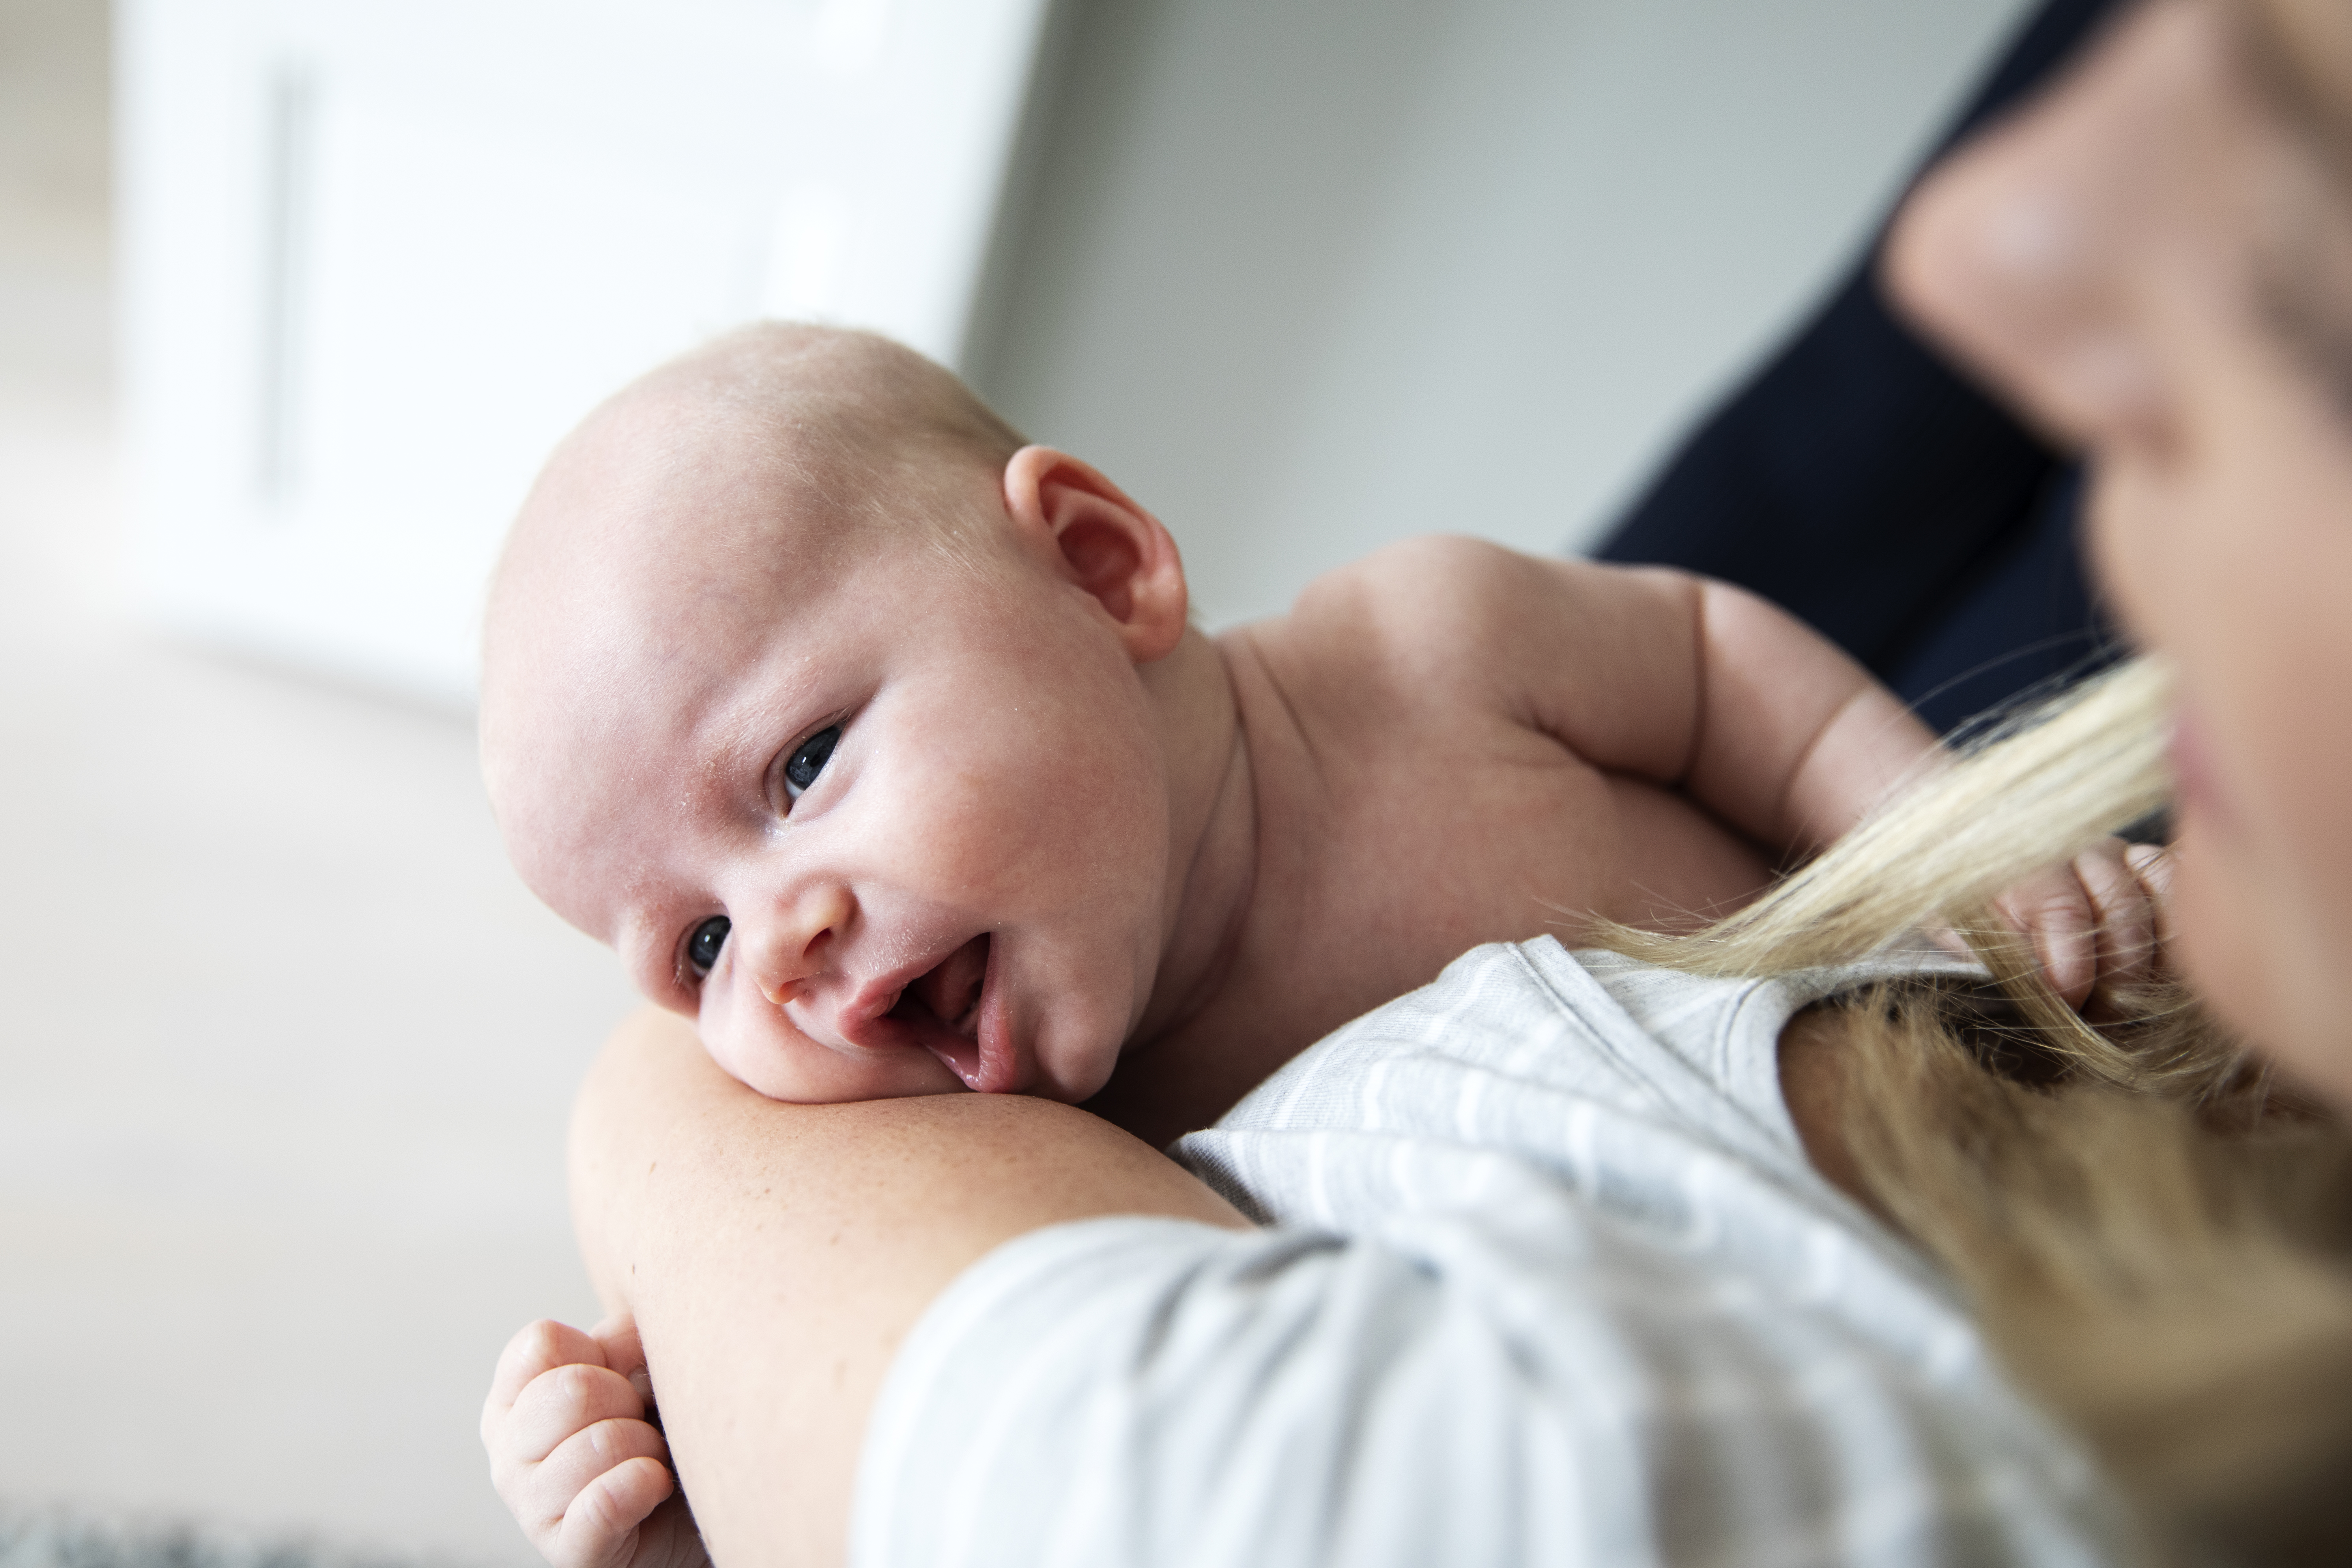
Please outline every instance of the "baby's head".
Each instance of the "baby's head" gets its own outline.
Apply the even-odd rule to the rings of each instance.
[[[1176,902],[1163,728],[1144,669],[1186,637],[1182,571],[1164,529],[1086,464],[1021,440],[943,369],[869,335],[767,324],[739,332],[654,373],[593,414],[556,451],[521,510],[491,594],[485,645],[481,731],[486,780],[511,855],[527,883],[571,922],[614,946],[646,996],[691,1017],[722,1068],[772,1098],[818,1102],[977,1088],[1081,1100],[1101,1086],[1149,1000]]]

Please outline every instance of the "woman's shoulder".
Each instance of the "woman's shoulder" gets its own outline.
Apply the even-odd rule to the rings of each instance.
[[[1599,1224],[1624,1236],[1706,1256],[1706,1264],[1774,1290],[1809,1291],[1826,1268],[1872,1320],[1916,1349],[1948,1330],[1956,1301],[1945,1279],[1811,1168],[1780,1093],[1776,1049],[1786,1020],[1813,1000],[1885,973],[1885,964],[1760,980],[1711,980],[1599,952],[1571,952],[1548,938],[1472,949],[1433,982],[1334,1032],[1276,1073],[1213,1128],[1186,1137],[1172,1152],[1225,1197],[1261,1223],[1308,1226],[1352,1236],[1383,1236],[1425,1216],[1493,1215],[1499,1192],[1560,1227]]]
[[[1548,942],[1474,949],[1428,986],[1332,1035],[1176,1154],[1263,1223],[1255,1232],[1117,1216],[1031,1233],[982,1260],[940,1300],[895,1366],[861,1468],[862,1562],[920,1562],[950,1539],[1015,1541],[996,1561],[1699,1561],[1733,1553],[1863,1563],[1919,1554],[1990,1563],[2099,1561],[2111,1519],[2101,1488],[2074,1451],[2007,1391],[1949,1287],[1858,1210],[1738,1121],[1737,1098],[1661,1037],[1790,1005],[1807,986],[1675,978]],[[1843,1523],[1865,1515],[1873,1529],[1849,1542]]]
[[[1532,1103],[1577,1108],[1583,1119],[1633,1119],[1662,1140],[1702,1145],[1777,1170],[1802,1164],[1801,1149],[1779,1096],[1777,1041],[1790,1016],[1814,1001],[1885,977],[1962,967],[1933,949],[1906,949],[1859,963],[1763,979],[1705,977],[1600,951],[1570,952],[1551,937],[1521,942],[1484,944],[1460,956],[1433,982],[1347,1024],[1298,1056],[1236,1106],[1208,1136],[1297,1131],[1340,1131],[1364,1126],[1473,1144],[1524,1144],[1536,1125],[1517,1109]]]

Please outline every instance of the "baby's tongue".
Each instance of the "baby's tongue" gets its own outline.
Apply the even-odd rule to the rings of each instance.
[[[978,1007],[989,962],[989,936],[983,932],[960,948],[940,963],[913,982],[909,988],[934,1017],[953,1031],[970,1037],[977,1037]]]

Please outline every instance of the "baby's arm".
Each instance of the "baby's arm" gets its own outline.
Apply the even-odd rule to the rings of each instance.
[[[1452,540],[1419,542],[1426,560],[1392,551],[1426,598],[1429,584],[1447,580],[1459,595],[1450,607],[1452,626],[1475,627],[1467,655],[1515,688],[1533,723],[1590,764],[1681,789],[1728,826],[1790,863],[1809,857],[1852,827],[1885,795],[1938,754],[1935,736],[1860,665],[1795,617],[1746,591],[1667,568],[1626,568],[1522,557]]]
[[[1689,579],[1696,684],[1685,788],[1708,808],[1792,861],[1808,858],[1854,826],[1877,803],[1942,754],[1933,732],[1842,649],[1786,612],[1745,590],[1706,579]]]
[[[481,1430],[496,1488],[534,1545],[554,1568],[709,1568],[702,1543],[667,1468],[666,1438],[646,1417],[650,1387],[635,1326],[626,1318],[611,1320],[588,1333],[549,1320],[532,1323],[515,1336],[501,1356],[482,1415]]]
[[[1891,792],[1945,758],[1935,735],[1853,658],[1792,616],[1745,590],[1667,569],[1622,570],[1577,563],[1535,562],[1548,611],[1518,606],[1499,619],[1517,628],[1539,723],[1590,763],[1678,786],[1717,816],[1791,863],[1809,858],[1850,829]],[[2013,887],[1995,908],[2032,940],[2052,985],[2073,1005],[2084,1002],[2096,982],[2144,978],[2157,953],[2147,868],[2126,864],[2124,845],[2112,841]]]
[[[1812,629],[1764,600],[1727,584],[1696,581],[1701,692],[1687,787],[1693,795],[1795,859],[1811,856],[1847,831],[1894,789],[1947,757],[1932,733],[1859,665]],[[2049,984],[2072,1005],[2083,1005],[2096,984],[2146,980],[2157,961],[2156,895],[2165,879],[2146,850],[2127,861],[2126,844],[2110,838],[2073,859],[2028,877],[1995,900],[1995,910],[2014,929],[2031,937]]]

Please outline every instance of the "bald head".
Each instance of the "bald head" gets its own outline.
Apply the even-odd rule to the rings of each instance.
[[[708,440],[828,490],[843,504],[877,504],[874,491],[892,479],[924,473],[942,465],[997,472],[1023,440],[949,372],[910,350],[876,334],[772,321],[742,328],[649,373],[595,413],[555,455],[552,470],[583,442],[597,441],[607,416],[652,412],[692,426]]]
[[[904,347],[870,333],[765,322],[735,331],[653,371],[595,410],[552,454],[515,523],[491,594],[490,651],[495,660],[512,602],[551,567],[612,548],[674,551],[749,563],[781,531],[880,523],[953,528],[957,507],[925,505],[979,483],[992,486],[1023,439],[947,371]]]
[[[760,625],[788,586],[856,552],[879,547],[972,555],[992,520],[1002,471],[1023,440],[944,368],[872,333],[766,322],[740,330],[655,370],[599,407],[555,450],[520,510],[492,584],[484,631],[482,725],[485,773],[503,820],[517,799],[512,773],[553,765],[596,723],[593,693],[690,659],[697,644]]]

